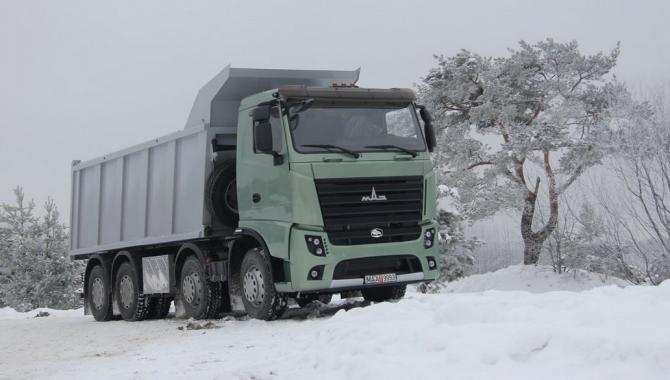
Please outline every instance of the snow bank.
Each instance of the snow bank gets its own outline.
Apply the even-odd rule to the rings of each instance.
[[[626,281],[612,277],[605,277],[601,275],[581,270],[573,271],[559,275],[553,272],[552,267],[539,265],[538,266],[514,265],[494,272],[470,276],[448,284],[443,291],[452,293],[479,292],[490,290],[517,291],[526,291],[536,293],[540,293],[552,291],[582,291],[604,286],[614,285],[621,287],[631,285]]]
[[[75,315],[79,315],[83,314],[83,308],[74,310],[61,310],[46,308],[40,308],[36,309],[26,312],[19,312],[9,307],[4,307],[0,309],[0,320],[7,319],[21,319],[32,318],[36,317],[39,313],[44,312],[48,313],[50,317],[51,316]]]
[[[229,318],[213,322],[215,329],[186,330],[187,321],[172,319],[131,323],[120,321],[97,323],[78,313],[64,313],[45,318],[0,318],[0,378],[109,379],[143,378],[254,379],[508,379],[638,379],[653,380],[670,378],[670,325],[666,322],[670,311],[670,285],[669,281],[657,287],[601,287],[579,292],[488,291],[476,293],[408,294],[407,298],[397,303],[385,303],[349,309],[332,305],[321,309],[326,317],[310,318],[295,312],[292,318],[271,322]],[[502,276],[504,272],[484,276],[495,277]]]

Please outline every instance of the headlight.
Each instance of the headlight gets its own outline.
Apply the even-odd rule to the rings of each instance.
[[[305,238],[307,246],[309,252],[317,256],[326,256],[326,252],[324,242],[320,236],[306,235]]]
[[[435,229],[433,228],[429,228],[431,229],[427,229],[424,233],[424,248],[430,248],[433,246],[434,242],[435,234]]]

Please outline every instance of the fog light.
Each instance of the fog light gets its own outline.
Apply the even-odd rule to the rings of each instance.
[[[428,257],[427,258],[428,266],[430,270],[433,270],[437,268],[437,264],[434,258],[435,257],[430,256]]]
[[[326,266],[322,265],[318,265],[311,268],[308,273],[308,280],[321,280],[323,277],[324,267]]]

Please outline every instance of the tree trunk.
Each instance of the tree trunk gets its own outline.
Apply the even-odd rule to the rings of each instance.
[[[549,206],[550,214],[547,222],[542,229],[537,232],[533,232],[532,227],[536,206],[537,194],[539,189],[540,179],[537,179],[534,191],[528,191],[526,197],[520,225],[521,233],[524,243],[524,265],[533,265],[538,263],[542,247],[545,241],[553,232],[557,226],[558,220],[558,194],[556,190],[556,186],[550,166],[548,171],[549,185]],[[548,158],[545,158],[545,168],[548,168]]]
[[[530,265],[537,264],[541,251],[543,245],[543,241],[539,241],[534,239],[524,239],[524,265]]]

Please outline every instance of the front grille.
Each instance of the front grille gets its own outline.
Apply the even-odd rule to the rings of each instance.
[[[370,257],[346,260],[342,261],[336,265],[333,275],[333,280],[362,278],[366,275],[394,273],[398,275],[419,272],[423,271],[418,257],[410,255],[397,255],[395,256],[390,256]]]
[[[320,203],[325,229],[332,244],[337,245],[350,245],[409,241],[419,238],[421,231],[419,224],[422,217],[423,193],[423,177],[378,177],[376,178],[327,179],[319,179],[315,181]]]

